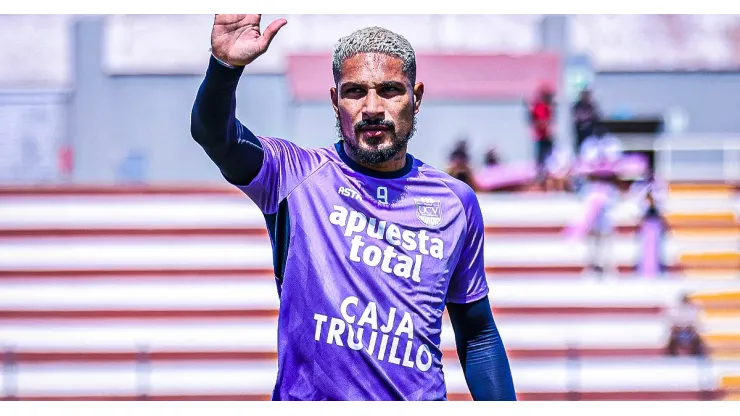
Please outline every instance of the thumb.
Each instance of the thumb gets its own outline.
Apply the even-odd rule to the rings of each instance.
[[[262,36],[264,43],[265,48],[269,47],[270,44],[277,33],[283,26],[287,24],[287,19],[279,19],[274,21],[263,31]]]

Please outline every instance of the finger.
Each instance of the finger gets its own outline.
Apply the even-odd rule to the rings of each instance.
[[[265,47],[268,47],[272,41],[272,40],[279,30],[287,23],[287,19],[278,19],[274,21],[263,31],[262,36],[266,42]]]

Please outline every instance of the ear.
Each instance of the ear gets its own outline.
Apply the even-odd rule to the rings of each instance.
[[[418,114],[421,104],[424,92],[424,87],[423,83],[419,82],[417,83],[416,83],[413,89],[413,93],[415,98],[414,103],[414,114]]]
[[[338,95],[338,93],[336,87],[331,87],[330,89],[330,93],[332,104],[334,110],[335,116],[337,119],[339,116]]]

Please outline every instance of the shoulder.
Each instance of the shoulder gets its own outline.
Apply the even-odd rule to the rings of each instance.
[[[272,136],[256,136],[264,150],[275,155],[297,157],[290,160],[301,162],[324,162],[333,157],[336,153],[331,145],[315,148],[310,148],[286,139]]]
[[[441,185],[446,187],[456,198],[466,210],[471,206],[477,206],[478,204],[477,196],[475,192],[469,185],[462,181],[453,177],[447,173],[430,165],[429,165],[418,159],[416,159],[417,167],[419,173],[427,178],[438,181]]]

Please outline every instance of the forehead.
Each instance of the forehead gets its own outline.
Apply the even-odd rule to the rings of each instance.
[[[408,82],[408,78],[403,72],[403,62],[400,58],[378,53],[361,53],[353,56],[345,60],[341,67],[340,78],[339,82],[344,83],[349,82],[365,84],[371,84],[389,81],[395,81],[404,83]]]

